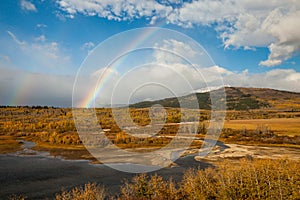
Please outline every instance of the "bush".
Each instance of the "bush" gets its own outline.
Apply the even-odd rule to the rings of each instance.
[[[62,191],[62,193],[56,195],[55,200],[101,200],[105,199],[106,195],[105,196],[105,191],[104,187],[96,185],[95,183],[89,183],[82,187],[78,187],[74,188],[70,191]]]
[[[127,200],[132,199],[207,199],[300,199],[300,175],[299,171],[300,165],[300,161],[284,160],[255,160],[241,159],[238,163],[226,161],[222,162],[215,168],[208,168],[204,170],[198,169],[190,169],[185,172],[182,182],[177,185],[171,181],[165,181],[160,177],[156,175],[149,178],[145,174],[139,175],[133,178],[132,183],[126,183],[121,188],[121,194],[119,198]]]
[[[155,200],[168,199],[166,200],[189,199],[251,199],[300,199],[300,161],[287,160],[255,159],[242,159],[238,161],[225,161],[221,162],[214,168],[208,168],[204,170],[198,169],[190,169],[186,171],[181,182],[177,184],[171,180],[163,180],[161,176],[155,175],[150,177],[145,174],[141,174],[134,177],[131,182],[127,181],[121,187],[121,192],[117,199],[122,200],[144,200],[148,199]],[[56,195],[56,200],[67,200],[72,199],[79,200],[114,199],[116,196],[106,196],[103,187],[100,187],[95,184],[88,183],[82,188],[75,188],[70,191],[64,191],[60,194]]]
[[[246,159],[242,159],[237,164],[226,161],[222,162],[216,169],[209,168],[205,170],[190,170],[186,172],[180,187],[183,199],[300,199],[300,175],[299,171],[300,165],[299,161],[283,160],[257,160],[251,161]]]
[[[175,199],[174,200],[178,199],[177,190],[175,187],[175,183],[172,180],[166,181],[163,180],[162,177],[156,175],[149,177],[144,174],[142,174],[133,178],[132,183],[127,182],[122,186],[121,187],[121,196],[118,198],[121,200],[129,200],[140,199],[138,200],[149,199],[158,200],[162,199],[171,200]]]

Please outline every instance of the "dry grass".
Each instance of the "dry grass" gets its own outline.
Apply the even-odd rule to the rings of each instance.
[[[57,194],[55,198],[55,200],[101,200],[105,199],[106,195],[104,187],[96,185],[95,183],[89,183],[82,187],[76,187],[69,191],[62,191],[61,194]]]
[[[55,200],[92,200],[107,199],[130,200],[145,200],[149,199],[156,200],[162,200],[197,199],[201,200],[212,199],[287,199],[300,199],[300,161],[281,159],[241,159],[234,162],[227,160],[220,161],[214,168],[208,168],[204,170],[198,169],[190,169],[186,171],[181,182],[175,183],[172,179],[166,180],[157,175],[151,176],[150,177],[145,174],[141,174],[134,177],[131,181],[127,181],[121,186],[119,195],[110,195],[106,193],[105,188],[94,183],[90,183],[86,184],[82,187],[76,187],[68,191],[64,190],[55,196]],[[17,200],[26,199],[21,196],[13,196],[11,199]]]
[[[130,182],[126,182],[122,187],[121,185],[121,196],[117,199],[122,200],[128,200],[137,199],[141,200],[152,199],[154,200],[165,199],[169,200],[174,199],[178,199],[178,192],[175,186],[176,185],[172,180],[166,181],[163,180],[161,176],[156,175],[149,177],[145,174],[141,174],[133,178],[131,184]]]
[[[21,143],[18,141],[17,141],[15,137],[6,135],[0,135],[0,154],[3,154],[15,152],[21,149]]]
[[[16,108],[11,107],[7,108],[1,108],[0,125],[0,141],[0,153],[7,153],[14,152],[20,149],[21,145],[15,140],[20,139],[33,141],[37,144],[34,150],[50,151],[51,155],[59,155],[72,159],[85,157],[89,159],[90,155],[85,153],[85,149],[76,131],[73,120],[71,109],[55,108],[40,108],[20,107]],[[167,108],[168,113],[167,122],[161,131],[158,132],[157,137],[142,139],[126,133],[117,126],[112,116],[112,111],[109,109],[97,109],[97,116],[102,128],[110,130],[104,133],[114,144],[124,149],[134,149],[143,148],[143,152],[146,147],[151,151],[151,149],[165,146],[169,143],[171,139],[164,136],[172,136],[177,133],[179,125],[176,123],[181,116],[183,121],[189,122],[195,120],[195,116],[199,111],[189,110],[182,117],[179,109],[171,108]],[[258,126],[267,127],[273,133],[277,135],[300,136],[300,123],[299,112],[267,110],[260,110],[238,111],[228,111],[227,115],[227,119],[234,119],[225,122],[224,128],[229,128],[240,131],[244,129],[251,130],[256,130]],[[130,109],[131,116],[136,123],[140,125],[145,125],[149,123],[149,116],[148,109]],[[201,110],[201,124],[205,127],[198,133],[204,135],[208,126],[209,111]],[[202,142],[194,141],[190,147],[194,148],[200,147]],[[236,140],[229,142],[237,143],[244,142]],[[257,118],[271,118],[269,119],[255,119]],[[84,156],[80,156],[80,153],[84,153]],[[64,154],[63,150],[68,152]],[[283,141],[283,145],[287,142]]]
[[[205,170],[193,169],[188,170],[179,184],[175,184],[172,180],[167,181],[163,181],[161,177],[157,176],[148,177],[143,174],[134,178],[131,183],[127,183],[121,188],[122,193],[119,199],[204,199],[289,199],[300,199],[300,176],[299,169],[300,165],[299,161],[281,160],[253,160],[241,159],[238,163],[234,163],[226,161],[221,162],[216,168],[209,168]]]
[[[23,200],[27,199],[25,196],[21,195],[13,195],[9,197],[9,200]]]
[[[38,148],[43,149],[57,149],[74,150],[83,150],[85,149],[84,145],[79,145],[63,144],[51,144],[44,142],[36,141],[36,147],[33,149],[38,150],[40,149]]]
[[[236,130],[243,130],[244,128],[248,130],[253,130],[257,129],[258,126],[267,126],[270,130],[279,135],[298,136],[300,135],[300,118],[275,118],[273,119],[262,119],[242,120],[230,120],[225,122],[224,127],[225,128],[230,128]]]

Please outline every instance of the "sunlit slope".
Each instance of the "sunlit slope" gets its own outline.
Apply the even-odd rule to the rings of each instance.
[[[278,90],[266,88],[254,88],[232,87],[225,87],[226,95],[226,105],[228,110],[238,110],[261,109],[278,109],[294,111],[296,110],[300,110],[300,93],[285,91]],[[211,100],[209,91],[208,92],[200,93],[192,94],[184,96],[177,98],[168,98],[159,100],[151,101],[145,101],[137,103],[131,105],[131,107],[138,108],[142,108],[149,107],[156,104],[159,104],[166,107],[172,107],[176,108],[180,107],[193,108],[195,107],[191,105],[189,107],[189,102],[192,102],[197,97],[199,104],[200,109],[211,109]],[[220,94],[220,90],[215,90],[210,93],[216,94]],[[225,101],[225,98],[219,98],[219,101]]]

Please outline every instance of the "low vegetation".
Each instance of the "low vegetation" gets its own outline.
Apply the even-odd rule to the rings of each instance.
[[[5,153],[9,153],[17,151],[21,149],[21,145],[22,143],[17,141],[16,138],[16,137],[8,135],[0,135],[0,153],[5,154]]]
[[[22,144],[21,140],[25,140],[34,141],[37,145],[36,150],[50,151],[51,155],[61,155],[68,158],[92,158],[86,150],[76,131],[71,108],[64,108],[42,107],[41,106],[33,107],[24,106],[26,107],[0,107],[0,153],[8,153],[20,150]],[[241,111],[227,111],[225,126],[222,133],[221,138],[224,142],[254,144],[299,145],[299,112],[287,110],[288,111],[262,110],[245,110]],[[166,122],[163,127],[155,136],[146,138],[136,137],[127,133],[126,130],[120,128],[115,122],[112,110],[107,108],[98,108],[96,111],[98,121],[107,136],[113,143],[121,148],[159,148],[168,144],[177,133],[179,131],[188,134],[196,132],[198,138],[204,138],[209,124],[210,112],[206,110],[193,110],[185,109],[184,112],[176,108],[166,108]],[[150,124],[149,108],[130,108],[130,115],[133,121],[139,126],[146,127]],[[184,128],[179,130],[179,126],[178,122],[196,122],[191,129],[187,123]],[[192,142],[191,147],[198,147],[202,145],[201,140]],[[263,126],[268,127],[258,130],[257,126]],[[293,120],[293,123],[287,123],[288,119]],[[278,123],[282,123],[282,127],[278,127]],[[282,120],[274,125],[278,120]],[[257,121],[262,119],[266,121]]]
[[[104,187],[98,185],[94,183],[88,183],[83,186],[85,187],[76,187],[69,191],[62,191],[61,194],[57,194],[55,198],[55,200],[101,200],[105,198],[106,197],[106,193]]]
[[[245,127],[241,130],[237,130],[229,128],[227,128],[223,129],[220,139],[221,140],[225,142],[232,143],[241,143],[250,145],[253,144],[280,144],[293,145],[297,146],[300,145],[300,135],[295,136],[279,135],[275,134],[268,126],[262,125],[258,125],[256,129],[246,129]]]
[[[168,180],[163,180],[163,178],[157,175],[151,176],[150,177],[145,174],[141,174],[126,182],[121,186],[119,195],[112,195],[108,193],[104,193],[104,188],[100,187],[95,184],[87,184],[83,187],[75,188],[69,191],[64,191],[56,196],[55,200],[69,200],[73,199],[88,200],[108,199],[131,200],[151,199],[156,200],[167,199],[171,200],[188,199],[254,199],[300,199],[300,162],[288,160],[269,160],[271,159],[256,160],[240,159],[237,164],[227,160],[221,162],[214,168],[208,168],[204,170],[196,169],[190,169],[186,171],[181,182],[175,183],[172,179]]]

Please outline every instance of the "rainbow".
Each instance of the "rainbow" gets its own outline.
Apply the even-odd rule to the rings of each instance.
[[[102,73],[98,83],[94,90],[92,88],[86,97],[82,101],[79,105],[79,107],[87,108],[94,107],[95,99],[101,92],[108,81],[112,76],[112,72],[118,68],[126,58],[128,56],[122,56],[114,65],[110,70],[106,70]],[[121,52],[128,52],[133,50],[154,34],[154,33],[162,27],[150,27],[145,29],[140,33],[139,37],[135,38],[134,42],[131,43],[131,44],[124,48],[125,49]]]
[[[32,74],[25,72],[21,72],[23,73],[22,76],[19,76],[18,81],[18,85],[22,85],[22,87],[17,87],[14,91],[14,92],[11,96],[10,100],[8,101],[10,102],[9,105],[17,106],[18,105],[26,105],[23,103],[27,101],[23,101],[25,96],[30,96],[29,92],[33,90],[32,89],[33,85],[34,85],[33,80],[35,80]]]

